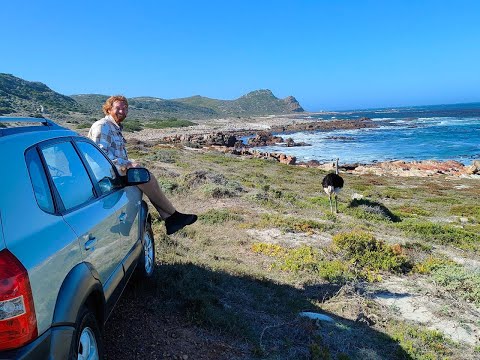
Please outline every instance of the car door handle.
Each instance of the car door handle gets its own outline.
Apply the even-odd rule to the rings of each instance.
[[[118,220],[122,223],[125,223],[127,216],[127,214],[123,212],[122,212],[118,219],[120,219]]]
[[[97,239],[94,237],[90,238],[89,239],[89,240],[84,244],[85,250],[95,249],[94,248],[97,242]]]

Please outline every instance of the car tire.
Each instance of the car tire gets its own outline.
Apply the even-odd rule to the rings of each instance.
[[[153,232],[151,226],[152,225],[147,221],[143,235],[142,244],[142,253],[140,257],[139,262],[137,266],[137,274],[142,278],[151,278],[153,275],[155,267],[155,244]]]
[[[98,322],[93,312],[85,306],[83,306],[79,313],[76,325],[76,331],[74,341],[71,348],[71,354],[70,359],[87,360],[98,360],[103,359],[103,340]]]

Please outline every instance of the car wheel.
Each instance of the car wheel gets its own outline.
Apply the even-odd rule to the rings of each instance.
[[[99,326],[96,318],[92,312],[86,307],[82,307],[79,318],[77,322],[75,341],[72,347],[72,356],[69,358],[81,360],[98,360],[103,359],[103,343]]]
[[[152,225],[147,221],[146,225],[142,240],[143,250],[138,266],[138,271],[139,275],[145,278],[149,278],[153,275],[155,264],[155,245],[153,232],[151,226]]]

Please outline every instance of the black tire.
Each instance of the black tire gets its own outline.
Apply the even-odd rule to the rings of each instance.
[[[77,320],[74,341],[72,342],[70,359],[103,359],[104,353],[102,336],[98,322],[93,312],[85,306],[83,306],[80,311]]]
[[[155,267],[155,244],[153,232],[150,224],[147,220],[145,227],[145,229],[142,240],[142,252],[136,269],[137,275],[141,278],[150,278],[153,276]]]

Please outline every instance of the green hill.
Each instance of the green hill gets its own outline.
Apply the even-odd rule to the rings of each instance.
[[[256,116],[276,114],[285,114],[304,111],[295,98],[291,96],[284,99],[277,99],[270,90],[256,90],[234,100],[220,100],[199,96],[169,100],[152,97],[141,97],[129,98],[129,117],[133,119],[146,120],[172,118],[192,120],[234,116]],[[42,113],[47,116],[60,120],[69,120],[74,122],[91,120],[102,116],[102,105],[109,96],[100,94],[86,94],[67,96],[55,92],[43,83],[27,81],[9,74],[0,73],[0,115],[30,116]]]
[[[7,114],[22,114],[31,115],[43,112],[47,114],[67,114],[70,112],[83,112],[84,110],[75,100],[70,97],[60,94],[52,90],[44,84],[39,82],[32,82],[24,80],[9,74],[0,73],[0,115]]]

